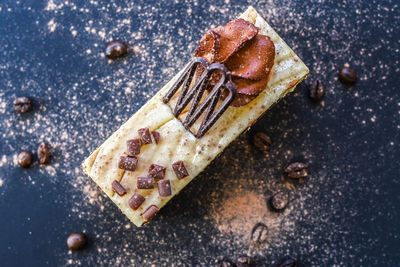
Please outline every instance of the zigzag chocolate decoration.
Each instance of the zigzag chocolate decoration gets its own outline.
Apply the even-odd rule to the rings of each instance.
[[[191,106],[183,124],[187,130],[194,124],[204,111],[206,111],[205,116],[195,136],[197,138],[201,138],[215,123],[221,116],[233,101],[236,95],[236,87],[230,80],[230,73],[225,66],[219,63],[209,64],[204,58],[194,58],[184,70],[182,74],[178,78],[163,99],[163,103],[168,103],[175,93],[181,88],[181,91],[177,102],[173,112],[176,119],[180,115],[187,105],[192,101]],[[219,79],[205,99],[199,106],[199,103],[211,80],[211,76],[214,72],[218,72],[221,74]],[[196,71],[201,66],[203,66],[204,70],[200,77],[196,81],[192,88],[189,89]],[[216,111],[214,112],[223,90],[229,92]]]

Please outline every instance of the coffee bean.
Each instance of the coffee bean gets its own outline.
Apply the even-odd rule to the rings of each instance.
[[[106,56],[111,59],[116,59],[125,56],[128,52],[128,46],[125,42],[118,40],[117,41],[113,41],[107,44],[105,51]]]
[[[355,71],[349,67],[344,67],[339,70],[339,80],[344,83],[350,84],[354,84],[357,80],[357,76]]]
[[[255,147],[259,150],[262,151],[266,151],[270,148],[271,142],[271,141],[270,137],[266,134],[262,132],[257,132],[259,133],[254,134],[252,138],[252,142]]]
[[[28,168],[32,163],[32,159],[33,157],[31,152],[27,151],[23,151],[18,154],[18,162],[21,167]]]
[[[287,258],[287,259],[282,260],[278,265],[277,267],[297,267],[297,261],[295,259],[291,258]]]
[[[50,150],[47,144],[45,143],[41,143],[38,147],[37,153],[39,158],[40,163],[43,164],[48,163],[50,160]]]
[[[86,237],[84,234],[80,233],[71,233],[67,239],[67,245],[70,250],[79,250],[83,248],[85,246],[86,242]]]
[[[316,80],[312,82],[309,88],[309,96],[312,100],[317,101],[322,99],[325,93],[325,87],[324,83],[320,80]]]
[[[261,244],[266,242],[267,241],[268,233],[268,228],[265,224],[261,223],[257,223],[253,228],[251,234],[251,241],[257,244]]]
[[[294,162],[287,166],[284,171],[287,175],[290,178],[295,179],[304,178],[308,176],[308,168],[306,164],[298,162]]]
[[[217,262],[216,267],[232,267],[234,266],[231,262],[226,260],[222,260],[222,261]]]
[[[272,195],[270,199],[270,203],[271,207],[277,211],[281,211],[282,210],[287,206],[289,197],[287,193],[285,192],[278,192],[273,195]]]
[[[236,262],[236,266],[239,267],[249,267],[254,266],[254,262],[252,258],[248,256],[242,256],[238,258]]]
[[[23,113],[28,112],[32,110],[32,104],[30,99],[26,97],[17,97],[14,101],[13,105],[15,110],[18,112]]]

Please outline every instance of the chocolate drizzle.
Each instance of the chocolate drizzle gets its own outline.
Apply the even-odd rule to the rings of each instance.
[[[181,87],[181,91],[179,97],[173,112],[175,117],[178,117],[192,100],[192,103],[190,108],[183,123],[185,129],[189,129],[193,125],[203,112],[206,112],[203,120],[196,134],[195,133],[196,138],[201,138],[215,123],[221,116],[233,101],[236,95],[236,86],[232,84],[230,77],[230,73],[226,67],[219,63],[209,64],[204,58],[194,58],[184,70],[175,82],[168,93],[163,97],[163,102],[167,104]],[[205,97],[204,101],[200,104],[200,100],[202,99],[204,93],[210,84],[212,74],[214,82],[215,76],[218,77],[209,94]],[[192,88],[189,88],[198,68],[203,68],[204,70],[201,75],[196,81]],[[216,107],[223,91],[225,96],[226,96],[215,112]],[[215,72],[217,75],[213,75]]]

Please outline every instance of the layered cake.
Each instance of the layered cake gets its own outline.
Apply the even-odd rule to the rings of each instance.
[[[83,166],[84,171],[110,198],[135,225],[140,226],[152,219],[159,210],[203,170],[207,167],[214,158],[240,134],[245,131],[266,111],[289,92],[293,91],[298,83],[304,80],[309,70],[299,58],[257,12],[250,6],[241,16],[223,26],[208,30],[201,39],[191,61],[181,71],[84,161]]]

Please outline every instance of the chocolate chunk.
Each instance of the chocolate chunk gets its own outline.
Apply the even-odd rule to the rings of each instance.
[[[33,157],[31,152],[27,151],[23,151],[18,154],[18,162],[21,167],[28,168],[32,163],[32,159]]]
[[[266,242],[268,237],[268,228],[265,224],[261,223],[257,223],[253,228],[251,234],[251,241],[258,245]]]
[[[140,206],[145,200],[145,199],[141,194],[137,193],[135,193],[130,199],[128,203],[130,207],[134,210],[137,210]]]
[[[155,184],[154,178],[150,177],[138,177],[137,180],[137,188],[140,189],[153,189],[154,187],[154,182]]]
[[[155,164],[151,164],[151,165],[148,172],[148,176],[157,179],[163,179],[165,176],[166,168],[162,166]]]
[[[14,109],[18,112],[23,113],[28,112],[32,110],[32,104],[30,99],[26,97],[17,97],[14,101],[13,106],[14,104]]]
[[[127,152],[128,156],[134,156],[140,153],[140,139],[138,138],[134,139],[132,139],[127,141]]]
[[[125,156],[121,156],[120,159],[119,164],[119,168],[122,169],[130,171],[134,171],[137,165],[137,161],[138,161],[136,157]]]
[[[278,265],[278,267],[297,267],[297,261],[295,259],[291,258],[289,258],[282,260]]]
[[[294,162],[287,166],[284,170],[288,177],[294,179],[304,178],[308,176],[308,168],[306,164],[298,162]]]
[[[158,144],[160,139],[160,133],[156,131],[153,131],[152,134],[154,138],[156,144]]]
[[[281,211],[282,210],[287,206],[289,198],[288,194],[285,192],[277,192],[271,197],[269,201],[272,208],[277,211]]]
[[[179,161],[172,164],[172,167],[175,173],[179,180],[189,175],[184,165],[183,161]]]
[[[153,205],[151,205],[142,215],[143,218],[147,221],[151,220],[156,214],[159,210],[159,208],[157,206]]]
[[[354,84],[357,80],[357,76],[355,71],[349,67],[344,67],[339,70],[339,80],[344,83],[350,84]]]
[[[239,267],[249,267],[254,266],[254,262],[252,258],[248,256],[242,256],[238,258],[236,262],[236,266]]]
[[[163,179],[165,180],[161,180],[157,183],[159,194],[162,197],[167,197],[171,195],[171,187],[170,180],[168,179]]]
[[[111,59],[116,59],[125,56],[128,52],[128,46],[125,42],[118,40],[117,41],[113,41],[107,44],[105,51],[106,56]]]
[[[112,187],[116,193],[120,196],[122,196],[126,194],[127,193],[125,189],[118,181],[114,180],[112,183]]]
[[[139,129],[138,132],[140,139],[143,145],[144,144],[148,144],[152,143],[152,140],[149,129],[147,128],[141,128],[143,129]]]
[[[50,150],[47,144],[45,143],[41,143],[38,147],[37,153],[39,158],[40,163],[43,164],[48,163],[50,160]]]
[[[69,235],[67,239],[67,245],[70,250],[79,250],[83,248],[85,246],[86,242],[86,237],[84,234],[80,233],[73,233]]]

